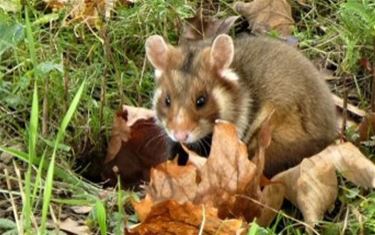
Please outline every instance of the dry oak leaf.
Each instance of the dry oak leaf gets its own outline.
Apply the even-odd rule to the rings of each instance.
[[[70,218],[68,218],[61,222],[60,221],[59,228],[62,230],[71,234],[82,235],[86,235],[91,234],[90,231],[89,227],[85,225],[82,225],[76,221],[75,221]]]
[[[264,166],[264,151],[270,142],[271,134],[269,128],[261,127],[259,133],[259,148],[254,158],[258,165],[248,159],[247,149],[244,143],[240,141],[237,133],[236,128],[233,124],[223,121],[217,121],[214,128],[210,155],[206,161],[199,161],[189,162],[187,166],[179,166],[175,165],[171,162],[163,163],[151,170],[151,180],[146,189],[146,199],[138,203],[134,203],[137,213],[144,219],[147,215],[147,211],[146,207],[153,203],[156,205],[161,202],[172,199],[180,203],[192,202],[196,205],[202,205],[217,208],[218,212],[219,218],[244,218],[249,222],[255,217],[259,216],[261,207],[251,200],[259,201],[261,193],[259,184]],[[199,158],[194,153],[187,151],[192,159]]]
[[[283,183],[282,185],[278,184],[267,185],[263,190],[263,195],[262,199],[267,208],[263,210],[258,222],[265,227],[271,223],[275,215],[274,210],[280,210],[281,205],[280,201],[282,201],[284,197],[290,201],[299,208],[302,213],[308,229],[312,229],[314,225],[322,219],[324,214],[329,208],[333,206],[336,199],[338,190],[336,170],[340,172],[345,178],[357,185],[367,188],[375,188],[375,165],[368,159],[352,144],[348,142],[341,144],[329,146],[319,153],[309,158],[304,159],[299,165],[286,171],[280,173],[272,178],[272,181],[279,181]],[[271,192],[280,192],[277,196]],[[274,197],[269,199],[267,195]]]
[[[86,22],[89,26],[93,26],[99,28],[103,22],[102,23],[101,15],[107,20],[109,19],[114,8],[116,3],[122,4],[124,5],[128,5],[133,3],[133,1],[120,0],[43,0],[49,8],[55,10],[66,9],[69,14],[71,18],[69,22],[80,21]]]
[[[179,44],[188,43],[186,42],[203,40],[209,38],[213,38],[220,34],[228,33],[231,28],[235,22],[240,16],[232,16],[225,19],[218,19],[214,17],[204,15],[203,9],[201,8],[197,10],[197,11],[194,17],[186,19],[184,23],[182,32],[179,39]]]
[[[109,180],[109,184],[113,184],[116,182],[118,173],[120,175],[123,185],[128,188],[134,186],[138,186],[142,183],[149,181],[150,169],[155,166],[167,160],[169,152],[167,146],[168,141],[162,129],[156,123],[153,111],[147,109],[128,106],[123,106],[123,110],[117,113],[114,119],[111,138],[107,150],[107,155],[104,163],[103,180]]]
[[[375,113],[373,112],[371,112],[366,115],[361,122],[358,127],[359,139],[359,141],[366,141],[371,139],[371,137],[375,135]]]
[[[375,188],[375,164],[363,155],[358,148],[351,143],[347,142],[342,144],[329,146],[321,153],[322,158],[324,157],[326,161],[328,161],[332,163],[338,172],[339,171],[343,176],[343,177],[355,184],[365,188]]]
[[[278,32],[283,36],[291,35],[293,29],[294,21],[291,14],[291,7],[287,0],[255,0],[248,3],[238,2],[234,5],[237,12],[246,18],[253,32],[263,34],[269,31],[274,30]]]
[[[222,235],[233,234],[238,234],[244,230],[242,228],[243,224],[242,220],[237,220],[233,219],[229,220],[220,220],[217,215],[217,210],[211,207],[195,205],[190,202],[188,202],[181,204],[173,200],[166,200],[166,201],[156,204],[151,208],[149,213],[146,218],[144,218],[142,223],[128,230],[125,234],[138,235],[160,234],[179,235],[192,235],[199,234],[201,229],[205,235],[216,234]]]

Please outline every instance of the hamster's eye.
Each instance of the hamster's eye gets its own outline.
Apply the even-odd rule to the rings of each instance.
[[[204,96],[199,96],[196,101],[196,107],[198,108],[202,108],[206,103],[206,97]]]
[[[165,105],[168,107],[170,107],[171,103],[171,99],[169,95],[167,95],[165,99]]]

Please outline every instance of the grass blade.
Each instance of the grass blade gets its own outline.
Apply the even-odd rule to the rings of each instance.
[[[41,234],[45,234],[48,210],[50,204],[52,192],[53,180],[55,166],[55,162],[56,152],[60,142],[63,138],[66,129],[77,107],[82,94],[84,89],[85,81],[84,81],[78,90],[67,112],[64,117],[60,127],[57,134],[53,151],[49,165],[48,169],[43,198],[44,199],[42,209],[42,214],[40,230]]]
[[[106,235],[107,233],[106,216],[106,210],[103,203],[99,200],[97,200],[95,206],[95,210],[97,221],[99,225],[101,235]]]
[[[27,232],[31,227],[31,222],[32,212],[31,208],[33,203],[31,199],[32,199],[31,192],[31,180],[32,164],[36,156],[36,147],[38,132],[38,112],[39,114],[38,100],[37,85],[35,82],[34,86],[34,90],[32,104],[30,122],[28,130],[28,147],[29,151],[28,156],[28,166],[25,178],[25,193],[23,197],[23,211],[22,215],[24,220],[24,228]]]

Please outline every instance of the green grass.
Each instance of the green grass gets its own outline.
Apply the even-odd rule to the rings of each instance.
[[[120,186],[103,194],[101,186],[85,179],[81,175],[97,178],[100,166],[95,165],[105,155],[105,151],[114,112],[124,103],[134,105],[150,107],[153,87],[153,73],[144,56],[144,40],[152,34],[161,34],[173,43],[177,42],[183,18],[190,17],[194,14],[194,5],[197,1],[171,0],[140,0],[132,7],[116,6],[110,21],[102,21],[99,28],[90,28],[84,23],[66,24],[68,11],[62,10],[51,12],[39,1],[29,1],[27,6],[20,7],[17,0],[14,12],[0,10],[0,152],[7,152],[14,156],[14,165],[9,163],[10,169],[17,167],[21,172],[19,177],[13,172],[8,176],[0,170],[0,186],[4,185],[7,180],[12,182],[12,188],[0,188],[0,201],[11,198],[16,204],[17,220],[13,215],[0,219],[0,232],[42,233],[56,229],[51,222],[52,214],[59,216],[59,210],[63,211],[72,206],[91,206],[93,209],[84,221],[96,234],[122,234],[123,227],[136,222],[136,216],[128,213],[129,199],[138,197],[134,193],[121,190]],[[370,77],[358,64],[358,60],[365,58],[375,63],[375,4],[371,1],[315,0],[309,2],[310,7],[301,8],[297,4],[294,13],[297,22],[294,35],[298,39],[303,53],[324,67],[330,69],[334,76],[341,78],[331,82],[332,88],[340,96],[344,85],[343,76],[352,78],[345,84],[351,88],[350,101],[362,108],[368,108],[371,94]],[[325,219],[316,229],[323,234],[340,234],[343,229],[348,235],[375,231],[375,196],[373,191],[360,189],[340,178],[340,195],[335,209],[326,215]],[[300,223],[280,214],[270,228],[252,226],[247,234],[274,234],[281,231],[285,234],[304,234],[304,229]],[[234,13],[230,8],[232,1],[221,1],[220,16]],[[299,212],[294,208],[284,208],[289,215],[301,220]],[[76,165],[82,161],[87,165]]]

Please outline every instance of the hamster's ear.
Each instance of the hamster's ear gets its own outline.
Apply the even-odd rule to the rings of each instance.
[[[215,68],[216,68],[222,71],[228,69],[231,64],[233,60],[234,54],[234,46],[233,41],[231,37],[225,34],[219,34],[221,35],[217,36],[212,45],[211,48],[210,56],[211,62]]]
[[[150,62],[157,71],[162,72],[166,70],[168,65],[169,57],[169,52],[170,48],[169,47],[162,37],[158,35],[153,35],[148,38],[145,43],[146,56]]]

